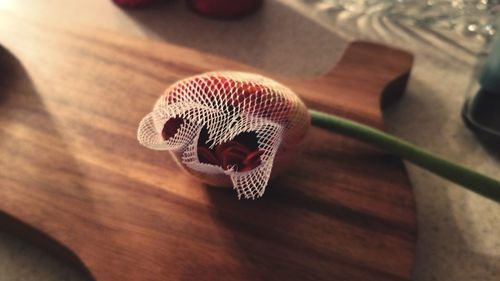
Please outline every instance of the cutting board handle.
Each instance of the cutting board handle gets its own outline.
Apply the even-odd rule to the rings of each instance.
[[[330,95],[331,99],[341,96],[347,102],[351,102],[362,110],[374,112],[373,108],[384,108],[397,99],[405,92],[406,85],[409,78],[414,58],[411,54],[405,51],[370,42],[362,41],[355,41],[348,45],[342,57],[336,66],[330,71],[322,76],[311,79],[309,82],[326,96]],[[343,112],[340,107],[337,112],[333,112],[379,128],[383,128],[382,116],[381,111],[377,111],[375,116],[370,116],[367,120],[367,115],[359,116],[353,115],[348,112]],[[312,105],[315,109],[324,110],[329,110],[324,105],[331,103],[324,101],[317,101]],[[330,92],[329,89],[336,89],[335,93]]]

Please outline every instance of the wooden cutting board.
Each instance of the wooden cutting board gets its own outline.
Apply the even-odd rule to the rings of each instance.
[[[386,104],[403,93],[413,59],[408,53],[378,45],[360,42],[351,44],[335,69],[321,77],[297,80],[266,73],[232,61],[173,45],[130,38],[98,30],[58,27],[0,14],[0,124],[0,228],[30,239],[82,267],[97,281],[158,280],[410,280],[415,249],[416,229],[414,198],[404,167],[399,159],[347,138],[315,129],[311,130],[309,143],[303,155],[290,171],[271,183],[262,199],[237,201],[234,190],[209,187],[197,182],[181,171],[167,153],[148,150],[136,142],[137,125],[166,87],[178,79],[210,70],[230,69],[256,72],[275,78],[294,89],[310,107],[349,117],[367,124],[382,127],[380,103]]]

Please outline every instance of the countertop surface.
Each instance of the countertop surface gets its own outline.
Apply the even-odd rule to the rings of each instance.
[[[497,178],[500,173],[500,154],[483,147],[465,127],[459,115],[474,64],[474,54],[480,44],[477,40],[460,36],[454,33],[438,33],[398,24],[378,15],[361,15],[343,11],[323,11],[317,1],[282,0],[267,1],[263,9],[256,14],[237,21],[218,21],[202,18],[188,10],[183,1],[170,0],[152,9],[129,11],[118,8],[109,1],[96,0],[80,1],[49,0],[45,1],[26,0],[22,1],[4,0],[0,2],[0,12],[28,19],[44,19],[67,27],[76,26],[94,27],[141,38],[163,40],[227,57],[270,71],[290,76],[303,77],[319,75],[334,66],[347,42],[356,39],[364,39],[399,47],[415,54],[416,60],[406,97],[385,111],[385,118],[388,131],[451,159]],[[416,281],[433,280],[498,280],[500,273],[500,205],[476,195],[420,169],[408,164],[408,171],[415,190],[419,232],[414,277]],[[23,280],[50,281],[87,279],[64,263],[24,241],[0,231],[0,281]]]

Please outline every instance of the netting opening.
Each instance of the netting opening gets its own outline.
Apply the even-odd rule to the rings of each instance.
[[[179,117],[175,117],[167,120],[164,125],[162,131],[162,136],[165,141],[167,141],[175,136],[179,129],[185,121],[181,118]]]
[[[199,134],[197,151],[199,162],[219,166],[225,171],[244,172],[253,170],[261,164],[261,156],[264,152],[263,150],[259,149],[257,133],[255,132],[244,132],[237,135],[231,140],[219,144],[213,147],[210,145],[209,141],[208,129],[204,126]]]

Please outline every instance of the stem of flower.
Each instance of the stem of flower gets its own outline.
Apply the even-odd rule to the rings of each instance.
[[[343,118],[329,114],[316,111],[310,110],[312,125],[324,129],[344,135],[367,143],[401,157],[444,178],[449,180],[483,196],[500,203],[500,181],[484,175],[450,161],[437,156],[423,149],[398,138],[371,127]]]

